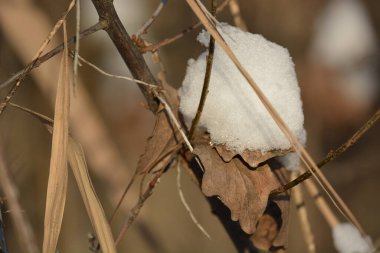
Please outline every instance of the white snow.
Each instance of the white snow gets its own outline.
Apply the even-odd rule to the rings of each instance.
[[[224,144],[230,149],[240,152],[247,149],[266,151],[276,149],[290,149],[290,144],[278,127],[247,82],[223,50],[217,45],[215,51],[214,59],[209,89],[204,109],[200,121],[200,126],[205,127],[210,134],[212,143]],[[299,88],[292,60],[287,49],[269,41],[260,35],[248,33],[227,24],[219,24],[219,30],[227,43],[290,128],[300,140],[305,138],[305,132],[303,127],[304,119]],[[179,93],[181,98],[180,109],[189,127],[198,107],[205,73],[207,50],[195,60],[189,59],[186,75]],[[208,46],[209,40],[209,34],[204,31],[199,34],[198,39],[203,45]]]
[[[339,253],[368,253],[372,252],[370,247],[371,243],[369,239],[367,240],[363,238],[358,230],[350,223],[340,223],[334,227],[333,231],[333,235],[334,243],[335,247]]]
[[[311,44],[311,57],[342,73],[345,80],[340,88],[346,95],[357,103],[367,103],[374,100],[378,91],[376,76],[376,71],[373,65],[373,58],[378,49],[375,32],[364,6],[361,1],[355,0],[331,0],[327,5],[320,15],[316,23],[314,38]]]
[[[290,171],[298,171],[300,166],[300,160],[299,156],[295,153],[291,153],[287,155],[282,157],[277,158],[284,167]]]

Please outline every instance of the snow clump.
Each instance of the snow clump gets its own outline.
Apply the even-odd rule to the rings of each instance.
[[[333,230],[333,235],[334,243],[335,247],[339,253],[368,253],[372,252],[371,247],[371,242],[369,239],[367,240],[361,236],[360,232],[350,223],[340,223],[335,226]]]
[[[216,44],[215,52],[208,93],[204,109],[198,126],[204,127],[210,134],[211,141],[216,144],[225,144],[229,149],[239,152],[246,150],[256,150],[265,151],[283,149],[289,149],[291,145],[276,124],[246,80],[220,46]],[[304,118],[300,93],[293,62],[287,49],[267,40],[263,36],[246,32],[227,24],[219,24],[218,30],[237,57],[250,74],[289,127],[301,142],[305,142]],[[185,78],[179,93],[181,98],[180,109],[189,127],[198,107],[202,89],[206,66],[207,50],[196,59],[189,59]],[[209,34],[203,30],[198,37],[198,41],[207,47],[209,42]]]

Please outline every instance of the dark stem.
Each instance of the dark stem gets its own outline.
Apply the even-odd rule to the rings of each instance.
[[[119,53],[128,67],[133,77],[144,82],[158,86],[158,83],[150,71],[140,52],[131,39],[120,20],[113,5],[113,1],[105,0],[92,0],[93,3],[98,13],[100,21],[107,23],[107,27],[104,29],[116,47]],[[151,90],[145,86],[138,84],[147,101],[150,110],[155,113],[158,108],[158,102]]]
[[[380,117],[380,108],[358,131],[354,133],[354,135],[338,148],[329,152],[323,160],[319,162],[317,166],[320,168],[337,158],[339,156],[358,141],[377,121]],[[272,191],[270,196],[276,195],[284,192],[292,188],[306,180],[312,177],[312,174],[309,170],[288,183],[281,187]]]
[[[2,207],[2,202],[0,199],[0,253],[8,253],[7,245],[6,244],[5,234],[4,225],[2,217],[2,212],[3,214]]]
[[[209,91],[208,89],[211,76],[212,67],[214,55],[215,43],[214,37],[210,36],[209,45],[209,49],[207,59],[206,71],[205,74],[203,86],[200,100],[196,114],[193,120],[192,119],[192,124],[188,136],[189,140],[191,140],[194,134],[196,128],[198,124],[203,111],[207,95]],[[214,17],[215,17],[216,13],[216,0],[212,0],[212,8],[211,12]]]

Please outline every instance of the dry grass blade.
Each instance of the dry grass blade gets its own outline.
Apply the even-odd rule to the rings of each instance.
[[[76,31],[75,50],[73,66],[73,82],[74,92],[77,83],[78,69],[79,61],[78,60],[80,41],[80,17],[81,17],[80,12],[81,8],[80,7],[80,0],[76,0]]]
[[[10,214],[12,221],[14,224],[15,230],[18,236],[20,245],[24,252],[33,253],[38,253],[39,251],[38,246],[37,248],[35,237],[31,225],[24,215],[20,203],[18,199],[18,191],[16,186],[9,174],[7,168],[6,164],[3,158],[3,153],[0,148],[0,185],[3,192],[7,201],[8,206],[11,211]],[[3,250],[0,246],[0,253]],[[1,213],[0,216],[1,219]]]
[[[336,207],[350,222],[356,226],[363,236],[366,236],[364,229],[347,206],[334,189],[319,169],[314,161],[306,150],[292,132],[279,114],[247,71],[237,58],[218,31],[215,24],[217,22],[199,0],[187,0],[188,3],[210,34],[214,37],[216,41],[223,49],[234,63],[256,94],[280,129],[289,141],[294,149],[309,171],[310,171],[321,186],[326,192]]]
[[[68,160],[76,180],[89,216],[102,248],[103,252],[116,252],[113,237],[102,207],[98,199],[95,191],[92,185],[83,151],[80,145],[73,139],[69,135],[68,146]],[[52,133],[53,120],[44,115],[24,107],[10,103],[10,105],[14,107],[30,114],[40,120],[44,124],[48,131]]]
[[[67,169],[67,156],[68,136],[69,120],[70,98],[70,92],[69,73],[67,41],[66,27],[66,23],[64,20],[63,24],[65,48],[62,58],[58,82],[54,116],[54,125],[52,141],[52,147],[49,174],[47,192],[46,206],[44,224],[43,253],[55,253],[61,227],[65,204],[67,191],[67,178],[68,174]]]
[[[83,151],[80,145],[71,138],[69,138],[68,157],[69,162],[77,183],[85,205],[92,224],[99,240],[101,248],[103,252],[112,253],[116,253],[116,249],[110,226],[105,215],[102,207],[97,197],[89,176],[85,160]]]

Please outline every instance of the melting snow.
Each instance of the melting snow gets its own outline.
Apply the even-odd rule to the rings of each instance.
[[[276,149],[290,149],[290,144],[278,127],[247,82],[220,46],[216,45],[213,65],[208,95],[200,121],[200,126],[205,127],[210,134],[211,141],[217,144],[224,144],[229,148],[238,152],[248,149],[266,151]],[[220,24],[219,30],[227,43],[290,128],[302,142],[305,142],[305,131],[303,127],[304,119],[299,89],[293,62],[287,49],[267,40],[263,36],[246,32],[227,24]],[[186,75],[180,90],[181,103],[180,108],[187,124],[190,125],[198,107],[205,73],[207,50],[196,59],[189,59]],[[198,39],[203,45],[208,46],[209,34],[204,31],[199,34]]]

